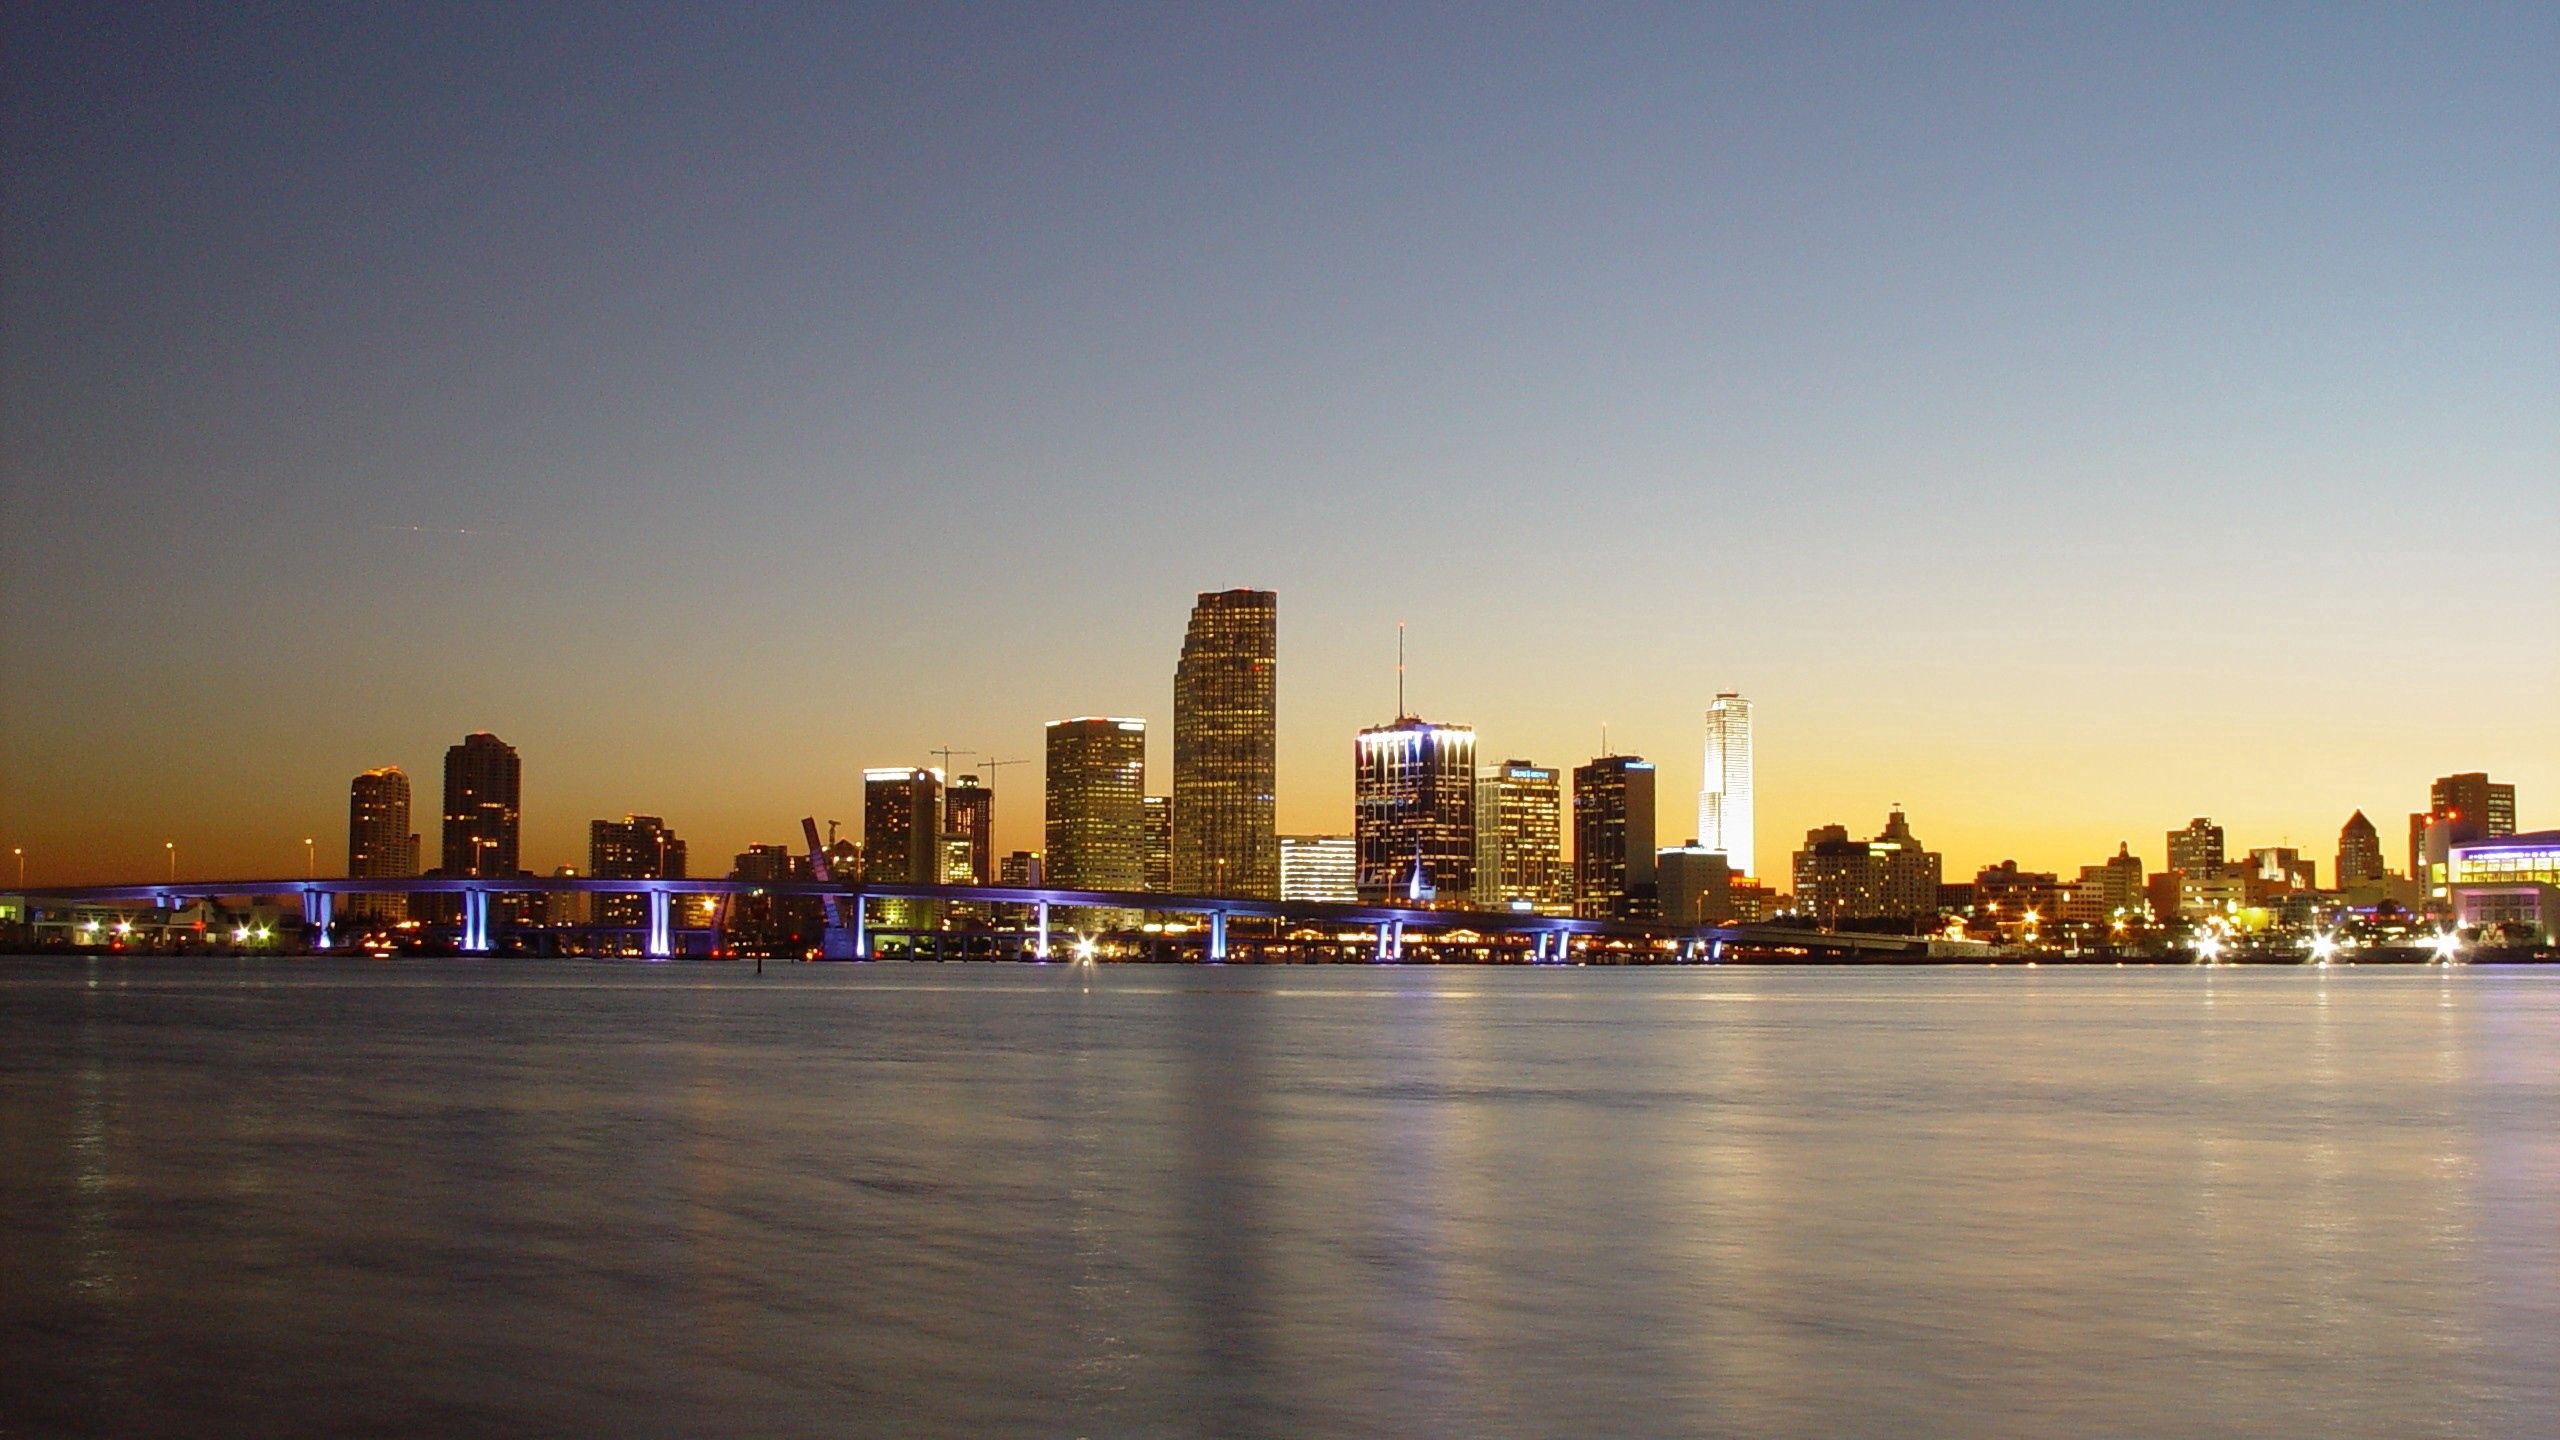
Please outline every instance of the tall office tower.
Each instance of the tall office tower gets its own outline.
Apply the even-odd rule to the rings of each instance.
[[[521,766],[517,751],[488,732],[474,732],[445,752],[442,844],[442,874],[453,877],[510,878],[519,874]]]
[[[620,823],[597,819],[590,823],[590,877],[597,879],[679,879],[687,877],[687,846],[659,817],[629,814]],[[635,928],[647,925],[647,901],[638,894],[598,894],[592,908],[595,923],[601,926]]]
[[[2341,829],[2336,860],[2335,884],[2342,890],[2381,879],[2386,870],[2377,829],[2359,808]]]
[[[1140,891],[1145,879],[1145,721],[1132,718],[1090,717],[1048,722],[1046,729],[1046,868],[1049,885],[1061,888],[1120,891]]]
[[[1358,897],[1358,850],[1353,836],[1278,836],[1281,873],[1281,899],[1294,902],[1354,902]]]
[[[962,883],[989,884],[993,878],[992,829],[992,791],[974,775],[962,775],[945,790],[944,834],[965,836],[970,842],[971,861],[968,878]]]
[[[943,771],[925,768],[891,767],[865,769],[862,856],[863,879],[886,883],[935,883],[939,880]]]
[[[2197,817],[2181,830],[2166,832],[2167,869],[2191,876],[2205,876],[2213,874],[2221,868],[2225,859],[2225,838],[2223,828],[2204,817]]]
[[[1573,809],[1575,832],[1575,914],[1587,918],[1628,918],[1653,913],[1656,905],[1655,864],[1657,845],[1655,817],[1655,768],[1640,757],[1611,755],[1596,759],[1574,771]]]
[[[1171,892],[1173,877],[1172,852],[1173,845],[1171,799],[1167,796],[1146,796],[1143,800],[1146,831],[1144,862],[1144,889],[1158,893]]]
[[[1795,906],[1828,926],[1847,920],[1876,919],[1932,920],[1936,914],[1943,867],[1942,855],[1925,849],[1911,831],[1902,811],[1892,810],[1883,833],[1869,841],[1853,840],[1843,826],[1831,825],[1808,831],[1804,847],[1794,855]]]
[[[1516,759],[1483,769],[1477,781],[1475,904],[1488,909],[1524,909],[1547,914],[1572,914],[1572,877],[1563,860],[1561,780],[1558,771]]]
[[[2410,815],[2410,877],[2434,883],[2434,870],[2444,857],[2433,852],[2451,845],[2504,837],[2515,834],[2515,790],[2513,784],[2493,784],[2485,772],[2470,772],[2440,777],[2431,784],[2429,811]],[[2441,832],[2431,844],[2429,831],[2441,826]]]
[[[360,879],[413,878],[418,872],[419,836],[411,830],[411,785],[404,771],[396,765],[366,771],[351,781],[347,876]],[[352,897],[351,914],[362,919],[396,921],[408,917],[407,897],[395,895],[359,895]]]
[[[1436,724],[1406,715],[1392,724],[1362,729],[1355,740],[1355,830],[1358,898],[1372,901],[1446,898],[1455,903],[1470,903],[1474,884],[1475,808],[1475,734],[1471,727]]]
[[[1707,711],[1703,786],[1700,797],[1698,846],[1724,854],[1736,875],[1757,874],[1754,858],[1753,773],[1750,702],[1733,692],[1719,692]]]
[[[1182,893],[1277,898],[1279,890],[1275,811],[1276,777],[1276,593],[1235,588],[1199,595],[1189,623],[1174,683],[1171,888]]]

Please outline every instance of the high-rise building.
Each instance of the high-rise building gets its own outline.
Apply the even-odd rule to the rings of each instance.
[[[1735,918],[1732,891],[1733,874],[1727,856],[1694,842],[1686,846],[1661,848],[1656,857],[1656,881],[1662,920],[1677,926],[1721,925]]]
[[[1897,808],[1890,813],[1884,832],[1870,841],[1853,840],[1843,826],[1833,825],[1810,830],[1793,863],[1796,907],[1826,925],[1855,920],[1892,919],[1929,922],[1935,918],[1942,875],[1942,856],[1925,848],[1912,833],[1904,813]]]
[[[1897,807],[1890,811],[1885,831],[1868,843],[1882,861],[1881,898],[1885,917],[1924,919],[1936,915],[1938,889],[1942,880],[1942,856],[1926,849],[1911,832],[1904,812]]]
[[[1144,890],[1168,894],[1172,889],[1172,806],[1169,796],[1146,796],[1143,801],[1146,829],[1146,842],[1144,858]]]
[[[2380,880],[2386,871],[2377,829],[2360,809],[2353,813],[2340,832],[2336,859],[2335,882],[2340,890]]]
[[[1175,675],[1170,890],[1274,899],[1280,894],[1276,826],[1276,594],[1268,591],[1235,589],[1198,595]]]
[[[475,732],[447,750],[445,759],[442,846],[442,874],[455,877],[512,878],[519,875],[521,765],[517,751],[488,732]]]
[[[681,879],[687,876],[687,847],[658,816],[627,814],[623,821],[592,820],[590,826],[590,877],[597,879]],[[635,928],[647,925],[647,901],[638,894],[598,894],[592,905],[593,922],[601,926]]]
[[[1735,874],[1756,875],[1753,791],[1753,764],[1750,701],[1733,692],[1720,692],[1708,708],[1706,720],[1704,783],[1700,794],[1698,843],[1701,847],[1725,855]]]
[[[1657,907],[1654,870],[1656,854],[1655,767],[1641,757],[1612,755],[1596,759],[1575,770],[1572,802],[1575,828],[1575,914],[1587,918],[1628,918],[1653,913]]]
[[[2069,922],[2102,927],[2112,931],[2118,918],[2130,923],[2140,917],[2147,903],[2146,871],[2140,859],[2129,854],[2129,842],[2120,842],[2118,855],[2096,865],[2082,865],[2077,882],[2064,891],[2059,916]]]
[[[410,780],[397,765],[366,771],[351,781],[347,876],[359,879],[391,879],[415,877],[419,864],[419,836],[411,830],[412,798]],[[351,914],[365,920],[394,921],[406,918],[408,909],[404,895],[360,895],[351,897]]]
[[[960,883],[989,884],[993,877],[992,828],[993,792],[974,775],[963,775],[945,789],[943,830],[946,835],[961,835],[969,840],[971,861],[967,878]]]
[[[1563,860],[1561,777],[1557,770],[1516,759],[1483,769],[1477,781],[1475,904],[1487,909],[1524,909],[1547,914],[1572,914],[1572,877]]]
[[[1362,900],[1471,900],[1475,873],[1475,734],[1471,727],[1437,724],[1407,715],[1390,724],[1361,730],[1355,740],[1355,840],[1358,853],[1357,888]]]
[[[1281,899],[1292,902],[1352,902],[1358,898],[1358,850],[1353,836],[1278,836],[1281,873]]]
[[[1145,878],[1145,721],[1136,718],[1088,717],[1048,722],[1046,729],[1046,883],[1059,888],[1120,891],[1141,891]]]
[[[998,864],[998,884],[1008,887],[1037,888],[1044,883],[1044,858],[1041,852],[1020,850],[1007,853]]]
[[[2189,875],[2202,876],[2217,873],[2225,862],[2225,835],[2222,827],[2203,817],[2197,817],[2181,830],[2166,832],[2167,866],[2169,870]]]
[[[2450,846],[2514,835],[2516,801],[2514,785],[2492,783],[2485,772],[2468,772],[2436,778],[2430,788],[2430,808],[2410,816],[2410,875],[2437,890],[2443,885],[2442,866]]]
[[[943,772],[938,769],[903,767],[865,769],[862,854],[863,879],[877,883],[935,884],[940,876]]]

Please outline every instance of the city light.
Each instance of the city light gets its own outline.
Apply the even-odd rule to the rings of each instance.
[[[2435,935],[2432,939],[2432,963],[2449,964],[2458,963],[2461,947],[2460,936],[2458,930],[2448,929]]]
[[[2332,933],[2323,932],[2315,936],[2310,943],[2309,954],[2314,964],[2327,965],[2334,959],[2339,949],[2339,943]]]
[[[2223,952],[2223,943],[2218,935],[2207,933],[2199,938],[2195,943],[2195,953],[2200,962],[2208,964],[2218,963],[2220,957]]]
[[[1093,937],[1080,934],[1071,949],[1074,959],[1081,963],[1092,963],[1098,955],[1099,945]]]

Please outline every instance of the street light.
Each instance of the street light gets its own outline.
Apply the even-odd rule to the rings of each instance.
[[[174,840],[163,842],[168,858],[169,882],[174,885],[177,879],[177,865]]]
[[[316,857],[315,840],[307,836],[303,843],[306,848],[306,879],[316,879]]]
[[[13,847],[13,853],[16,863],[16,882],[19,889],[23,890],[25,882],[25,863],[23,847]]]

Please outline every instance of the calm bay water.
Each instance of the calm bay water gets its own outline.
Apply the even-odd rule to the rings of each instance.
[[[2560,1434],[2560,971],[1453,970],[941,966],[615,966],[575,962],[105,961],[0,959],[0,1435],[1146,1435],[2363,1436]]]

